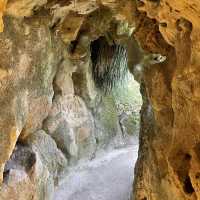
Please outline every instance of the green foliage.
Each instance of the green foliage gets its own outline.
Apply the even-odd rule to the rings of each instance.
[[[142,98],[140,92],[140,87],[138,83],[134,80],[133,76],[129,73],[128,73],[125,80],[124,80],[123,84],[118,85],[112,92],[118,109],[117,110],[120,117],[121,113],[125,113],[127,114],[127,118],[123,121],[125,127],[128,134],[134,134],[139,132],[140,120],[140,111],[142,103]]]
[[[115,101],[112,95],[107,95],[102,97],[101,107],[102,107],[100,114],[99,112],[99,117],[101,120],[104,126],[108,130],[115,133],[117,127],[118,121],[117,108],[115,104]]]
[[[97,113],[102,125],[105,129],[109,135],[117,132],[119,125],[125,127],[126,133],[131,134],[138,133],[140,121],[140,114],[139,114],[142,103],[141,96],[139,90],[139,85],[134,79],[132,75],[128,72],[127,59],[127,51],[125,47],[111,42],[112,46],[104,37],[102,37],[92,43],[91,48],[92,69],[92,73],[95,84],[98,89],[103,93],[101,105],[101,111]],[[121,127],[121,131],[123,128]]]
[[[138,133],[139,129],[139,122],[138,113],[134,113],[136,114],[129,115],[129,117],[124,121],[124,125],[126,128],[126,130],[127,134],[132,135],[136,133]]]
[[[116,100],[116,104],[117,103],[127,104],[135,107],[136,108],[140,108],[142,103],[142,98],[140,92],[140,88],[139,84],[135,81],[132,74],[128,73],[127,74],[122,84],[118,84],[116,88],[113,89],[113,94]]]

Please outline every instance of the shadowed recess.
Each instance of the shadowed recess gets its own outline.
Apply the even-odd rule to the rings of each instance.
[[[101,37],[93,42],[92,41],[91,48],[92,69],[92,73],[93,77],[96,87],[102,91],[106,94],[111,92],[113,88],[114,88],[122,81],[123,81],[128,71],[127,62],[127,51],[125,47],[121,45],[119,45],[115,43],[113,45],[109,45],[105,38]]]

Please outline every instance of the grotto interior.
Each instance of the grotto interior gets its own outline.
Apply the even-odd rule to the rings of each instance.
[[[49,200],[54,199],[53,195],[55,188],[69,172],[69,166],[74,166],[83,159],[93,160],[96,152],[110,145],[115,147],[127,142],[122,140],[122,135],[131,135],[134,128],[134,119],[125,120],[128,125],[124,125],[124,120],[120,120],[117,111],[120,106],[115,103],[116,96],[124,101],[127,89],[119,87],[128,84],[132,75],[138,83],[142,97],[142,105],[140,113],[139,147],[137,161],[135,166],[131,200],[200,200],[200,69],[200,2],[196,0],[25,0],[0,0],[0,200]],[[124,93],[122,97],[117,96],[120,90]],[[86,196],[84,200],[91,200]],[[65,200],[79,200],[75,198]]]

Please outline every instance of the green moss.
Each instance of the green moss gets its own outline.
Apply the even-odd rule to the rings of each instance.
[[[123,108],[123,111],[128,112],[130,113],[126,119],[124,121],[124,125],[128,134],[137,134],[139,130],[140,122],[140,111],[142,103],[142,98],[140,92],[140,87],[138,83],[134,80],[132,75],[128,74],[127,78],[124,82],[123,85],[119,84],[115,89],[113,92],[113,94],[116,104],[121,104]],[[118,109],[119,115],[121,111]]]
[[[139,120],[138,115],[131,115],[124,121],[124,125],[126,129],[127,134],[131,135],[136,134],[137,134],[139,130],[139,126],[140,118]]]
[[[109,95],[102,97],[102,109],[99,116],[103,125],[109,132],[113,132],[117,131],[118,126],[118,122],[117,107],[116,108],[114,97],[112,95]]]

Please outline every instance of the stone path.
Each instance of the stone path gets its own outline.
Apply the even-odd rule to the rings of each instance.
[[[133,145],[133,146],[126,148],[112,151],[103,156],[88,163],[82,165],[70,172],[66,179],[57,189],[55,193],[54,200],[128,200],[131,192],[132,186],[134,166],[137,158],[138,145]]]

